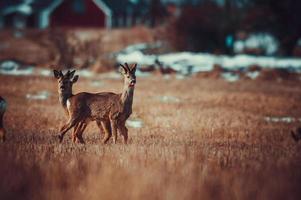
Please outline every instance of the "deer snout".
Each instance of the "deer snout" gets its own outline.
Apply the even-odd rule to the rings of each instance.
[[[64,84],[63,86],[62,84],[60,87],[61,90],[64,90],[65,88]]]
[[[130,81],[130,86],[134,86],[136,82],[136,80],[134,79]]]
[[[130,83],[129,86],[132,87],[135,85],[136,81],[137,80],[132,79],[131,81],[130,79]]]

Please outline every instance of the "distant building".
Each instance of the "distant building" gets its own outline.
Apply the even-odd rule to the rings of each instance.
[[[112,28],[112,12],[110,8],[101,0],[66,0],[62,1],[52,13],[50,17],[51,21],[50,26],[53,27],[61,26],[66,27],[101,27]]]
[[[53,11],[63,0],[45,0],[41,1],[37,0],[26,0],[22,1],[22,0],[16,1],[4,0],[0,2],[0,28],[45,28],[49,26],[49,17]]]
[[[26,28],[38,28],[42,29],[50,27],[98,27],[110,28],[113,27],[130,27],[139,24],[148,24],[147,14],[149,5],[146,1],[124,0],[13,0],[15,1],[7,0],[0,0],[0,28],[15,28],[19,29]]]
[[[142,24],[148,25],[149,20],[147,16],[149,9],[149,5],[150,4],[145,1],[133,0],[104,0],[104,1],[108,6],[111,10],[112,14],[112,27],[129,27],[137,25]]]

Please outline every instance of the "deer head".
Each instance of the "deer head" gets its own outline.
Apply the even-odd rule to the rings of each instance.
[[[62,72],[62,71],[53,70],[54,76],[58,81],[58,89],[60,93],[63,93],[68,92],[72,93],[72,87],[75,82],[77,82],[77,81],[79,77],[78,75],[74,76],[75,72],[75,70],[71,71],[68,70],[66,74],[64,75]]]
[[[134,87],[136,83],[136,78],[135,74],[137,65],[136,63],[134,66],[130,67],[129,66],[126,62],[124,65],[120,64],[121,68],[120,69],[121,74],[124,76],[125,85],[129,87]]]

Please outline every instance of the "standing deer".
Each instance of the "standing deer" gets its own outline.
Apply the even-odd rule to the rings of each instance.
[[[79,76],[78,75],[74,76],[75,72],[75,70],[71,71],[68,70],[66,74],[64,75],[61,71],[53,70],[54,76],[54,77],[58,79],[58,85],[59,101],[61,105],[64,109],[68,117],[69,113],[67,107],[67,100],[71,97],[73,96],[72,88],[74,83],[78,81]],[[82,133],[86,127],[86,124],[80,123],[78,123],[74,128],[73,135],[72,133],[72,138],[73,142],[85,143],[82,137]],[[102,128],[99,122],[98,125],[101,130]]]
[[[4,142],[6,138],[6,130],[5,130],[3,122],[4,114],[6,110],[7,104],[5,100],[0,96],[0,141]]]
[[[125,145],[127,143],[128,135],[128,131],[125,125],[126,120],[128,119],[132,112],[132,109],[134,90],[136,82],[136,78],[135,73],[137,64],[130,68],[126,62],[125,65],[121,65],[120,71],[124,78],[124,86],[123,90],[121,94],[117,94],[110,92],[106,92],[94,94],[85,92],[79,93],[70,97],[66,102],[67,108],[69,114],[69,118],[68,122],[64,125],[59,134],[60,143],[63,139],[65,133],[73,127],[79,124],[84,127],[91,121],[99,121],[104,129],[105,135],[103,141],[104,145],[109,139],[113,133],[113,142],[116,143],[117,141],[117,131],[123,136]],[[109,129],[110,126],[111,132]]]
[[[66,104],[68,97],[69,99],[72,95],[73,97],[72,88],[74,83],[78,81],[79,76],[77,75],[74,77],[75,70],[71,72],[70,73],[69,69],[65,75],[62,72],[62,71],[53,70],[54,76],[54,77],[58,79],[58,85],[59,101],[62,107],[63,107],[66,114],[69,115]],[[76,134],[77,131],[79,131],[79,125],[78,125],[74,127],[74,132],[73,130],[72,138],[73,142],[77,141]],[[79,141],[81,140],[79,139],[78,139]]]

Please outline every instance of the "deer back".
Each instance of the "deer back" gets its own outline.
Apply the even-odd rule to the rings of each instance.
[[[111,118],[117,117],[118,115],[122,110],[122,105],[120,101],[120,96],[121,95],[110,92],[96,93],[97,94],[83,92],[72,96],[67,100],[67,108],[70,115],[80,118],[83,120],[85,119],[94,120],[103,120]]]

